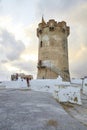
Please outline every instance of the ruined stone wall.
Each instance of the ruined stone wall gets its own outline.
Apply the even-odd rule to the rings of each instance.
[[[41,21],[43,22],[39,24],[37,30],[37,35],[39,39],[39,44],[38,61],[38,73],[37,78],[40,78],[53,79],[58,77],[58,75],[62,75],[60,76],[64,79],[63,80],[69,81],[70,79],[69,71],[68,58],[68,47],[67,38],[69,34],[69,28],[64,21],[58,23],[54,20],[49,20],[46,24],[44,20]],[[44,60],[45,61],[49,61],[49,68],[47,65],[43,65]],[[54,71],[54,69],[55,68],[56,69],[58,70],[56,71]],[[53,65],[54,67],[54,68],[53,69]],[[59,69],[59,73],[58,71]]]

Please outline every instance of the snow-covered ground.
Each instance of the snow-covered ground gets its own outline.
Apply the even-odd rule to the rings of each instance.
[[[61,77],[60,76],[56,79],[41,79],[31,80],[30,82],[30,86],[31,90],[37,91],[46,92],[52,93],[55,98],[56,98],[61,102],[69,102],[74,103],[81,104],[80,89],[79,84],[80,86],[82,82],[80,81],[82,80],[78,80],[74,81],[74,79],[71,84],[70,82],[63,82]],[[21,88],[28,88],[27,86],[27,82],[24,80],[18,79],[20,80],[14,81],[4,81],[1,83],[0,84],[1,87],[10,88],[16,88],[20,89]],[[78,86],[78,87],[73,86],[72,83],[74,84]]]
[[[0,83],[0,87],[9,88],[27,88],[27,85],[25,80],[21,81],[23,80],[20,79],[16,81],[2,81],[4,82]]]
[[[31,80],[30,83],[30,87],[28,87],[32,90],[31,92],[37,91],[41,91],[38,94],[41,92],[48,92],[47,96],[50,92],[54,97],[55,98],[59,100],[61,102],[68,102],[73,103],[75,103],[71,105],[74,107],[70,108],[69,109],[67,105],[67,109],[66,111],[71,115],[77,119],[84,124],[86,124],[87,126],[87,115],[86,117],[87,113],[87,81],[86,77],[81,83],[81,81],[79,78],[78,80],[76,79],[71,80],[71,82],[63,82],[60,76],[58,79],[50,79],[46,80],[48,79],[40,80],[42,79],[35,80]],[[24,89],[28,89],[27,84],[28,83],[24,80],[19,79],[18,81],[6,81],[0,82],[0,88],[7,88],[5,89],[7,90],[1,90],[4,91],[8,91],[7,89],[9,88],[13,89],[16,88],[15,91],[17,90],[18,92],[17,88],[18,90],[19,88],[21,93],[21,88]],[[81,93],[83,95],[80,95],[80,91]],[[22,92],[26,92],[25,90]],[[80,104],[81,105],[78,105],[76,104]],[[82,106],[81,103],[81,101],[82,102]],[[66,104],[68,103],[64,103]],[[9,90],[10,92],[10,89]]]
[[[72,84],[75,84],[82,85],[82,79],[76,78],[72,78],[71,81]]]
[[[43,92],[49,92],[53,93],[53,91],[54,91],[59,88],[56,86],[67,86],[65,87],[70,86],[70,82],[62,82],[62,80],[60,76],[59,78],[55,79],[46,79],[42,80],[44,79],[31,80],[30,84],[31,88],[32,89],[36,91],[43,91],[41,92],[45,91]]]

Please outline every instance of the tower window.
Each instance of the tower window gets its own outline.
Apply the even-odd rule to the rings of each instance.
[[[54,27],[49,27],[49,31],[54,31]]]
[[[40,47],[42,47],[42,40],[40,43]]]
[[[40,28],[39,33],[42,34],[42,30]]]

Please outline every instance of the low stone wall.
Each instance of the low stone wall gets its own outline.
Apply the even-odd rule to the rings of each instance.
[[[58,89],[54,91],[53,95],[57,100],[58,98],[59,102],[66,102],[75,103],[81,105],[82,104],[81,101],[80,92],[80,88],[73,87],[69,86],[71,87],[62,86],[64,87],[60,86],[62,87],[58,86]]]

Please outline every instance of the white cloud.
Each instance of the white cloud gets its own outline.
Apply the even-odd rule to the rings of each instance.
[[[28,41],[26,45],[26,48],[22,56],[23,57],[27,56],[25,57],[27,58],[28,56],[28,60],[30,57],[30,60],[32,56],[33,60],[37,61],[35,60],[37,60],[38,52],[38,40],[36,32],[36,29],[38,24],[37,23],[33,23],[33,25],[27,26],[24,30],[26,38]]]
[[[1,67],[0,72],[2,72],[2,74],[6,73],[6,74],[5,78],[10,75],[15,72],[21,72],[29,74],[32,74],[36,79],[37,67],[37,54],[38,42],[34,42],[37,41],[36,34],[35,30],[36,30],[35,26],[37,25],[33,26],[31,24],[31,26],[24,28],[25,36],[25,38],[28,39],[24,41],[27,41],[27,44],[26,44],[21,41],[15,39],[14,33],[13,35],[12,33],[7,31],[8,30],[1,30],[0,37],[1,41],[0,39],[0,50],[2,57],[0,57],[2,67],[3,66],[5,66],[6,70],[4,71]],[[25,48],[24,44],[27,46]]]
[[[74,11],[72,11],[71,16],[72,16],[71,19],[71,34],[69,38],[69,51],[70,67],[71,75],[74,76],[81,77],[85,77],[83,76],[87,75],[86,69],[87,69],[86,65],[87,63],[86,57],[87,53],[87,29],[86,31],[87,21],[86,23],[87,19],[87,1],[85,2],[83,2],[80,7],[80,5],[79,5],[76,7]]]
[[[2,32],[0,36],[1,36],[2,40],[0,43],[2,49],[4,54],[5,54],[7,59],[9,60],[13,60],[18,59],[23,51],[24,51],[25,47],[23,42],[21,41],[16,41],[14,35],[13,35],[6,30],[2,30]]]
[[[18,61],[12,62],[12,65],[18,68],[19,70],[29,74],[35,74],[36,70],[36,61],[28,60],[30,61],[24,61],[20,60]]]

